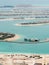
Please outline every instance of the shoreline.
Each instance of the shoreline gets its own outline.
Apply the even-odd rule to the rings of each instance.
[[[14,41],[20,39],[20,37],[17,33],[14,37],[10,38],[4,39],[4,41]]]
[[[16,65],[14,64],[19,65],[34,65],[36,64],[41,65],[45,65],[43,64],[47,65],[49,62],[49,55],[45,55],[33,54],[0,54],[0,61],[1,63],[0,64],[3,65]]]
[[[0,21],[6,21],[6,20],[34,20],[34,19],[39,19],[39,18],[0,18]],[[44,19],[47,19],[47,18],[44,18]],[[40,18],[41,19],[41,18]]]
[[[38,55],[49,55],[49,52],[48,54],[46,53],[28,53],[22,52],[24,53],[16,52],[0,52],[0,54],[25,54],[29,55],[27,54],[31,55],[29,54]]]
[[[22,18],[24,19],[20,18],[0,18],[0,21],[11,20],[32,20],[37,18]]]
[[[15,24],[15,26],[38,26],[42,25],[49,24],[49,23],[44,23],[46,24],[29,24],[27,25]]]

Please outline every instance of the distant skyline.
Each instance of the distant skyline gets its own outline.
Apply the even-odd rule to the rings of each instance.
[[[22,4],[26,5],[25,4],[36,6],[49,6],[49,0],[0,0],[0,5],[24,5]]]

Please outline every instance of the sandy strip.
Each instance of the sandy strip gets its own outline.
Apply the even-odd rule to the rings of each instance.
[[[13,65],[15,62],[17,65],[21,65],[22,62],[22,65],[24,65],[24,63],[25,61],[25,64],[32,65],[34,65],[36,63],[42,63],[42,65],[45,65],[43,64],[47,65],[48,62],[49,64],[49,55],[40,55],[42,54],[39,55],[35,54],[37,55],[31,54],[33,55],[29,54],[31,55],[27,54],[0,54],[0,62],[5,64],[2,65]],[[36,58],[33,58],[33,56],[39,56],[43,58],[38,58],[40,59]],[[29,57],[32,56],[31,58]]]
[[[12,20],[32,20],[36,18],[23,18],[25,19],[19,18],[2,18],[4,19],[0,19],[0,21]]]
[[[49,38],[46,39],[42,41],[47,42],[49,41]]]
[[[4,19],[0,19],[0,21],[12,20],[17,20],[19,19],[10,18],[6,18]]]
[[[49,23],[39,24],[28,24],[24,25],[26,24],[22,25],[20,23],[18,24],[14,24],[17,26],[38,26],[42,25],[49,24]]]
[[[17,26],[34,26],[45,25],[43,24],[29,24],[27,25],[15,24]]]
[[[20,39],[20,36],[19,35],[15,35],[13,38],[9,38],[4,40],[5,41],[12,41]]]

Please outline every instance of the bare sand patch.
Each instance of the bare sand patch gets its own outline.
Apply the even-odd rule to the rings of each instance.
[[[12,41],[20,39],[20,36],[16,34],[14,37],[10,38],[4,39],[4,41]]]
[[[45,25],[43,24],[29,24],[27,25],[15,24],[17,26],[36,26]]]

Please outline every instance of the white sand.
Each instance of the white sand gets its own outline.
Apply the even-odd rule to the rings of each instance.
[[[4,19],[0,19],[0,21],[12,20],[32,20],[36,18],[23,18],[25,19],[17,18],[2,18]]]
[[[21,25],[21,23],[17,23],[19,24],[15,24],[16,26],[38,26],[42,25],[49,24],[49,23],[39,24],[23,24]]]
[[[15,24],[17,26],[34,26],[45,25],[43,24],[29,24],[27,25]]]
[[[49,41],[49,38],[46,39],[42,41],[47,42]]]
[[[13,36],[15,37],[5,39],[4,41],[12,41],[20,39],[20,36],[18,35]]]
[[[47,54],[48,55],[42,54],[0,54],[0,62],[4,65],[12,65],[16,63],[18,65],[22,64],[20,63],[25,64],[23,63],[30,65],[34,65],[36,63],[42,63],[42,65],[45,65],[43,64],[47,65],[48,62],[49,64],[49,55]],[[32,57],[31,59],[30,56],[36,56],[38,55],[43,58],[38,59],[37,57],[37,59]],[[12,57],[12,55],[13,55],[13,56]],[[27,56],[27,57],[26,58],[26,56]]]

